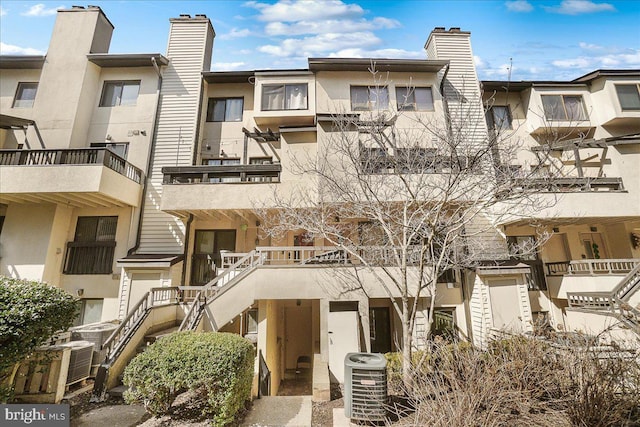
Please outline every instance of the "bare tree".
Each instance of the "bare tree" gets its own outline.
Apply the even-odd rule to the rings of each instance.
[[[411,355],[420,298],[428,298],[429,306],[426,331],[428,335],[433,319],[438,278],[453,271],[473,267],[484,261],[507,257],[504,239],[499,236],[496,225],[522,217],[529,217],[553,203],[549,197],[542,198],[536,187],[526,184],[531,177],[540,177],[536,165],[515,165],[520,144],[509,141],[498,130],[487,132],[480,99],[455,103],[456,108],[432,113],[414,111],[415,104],[408,102],[397,109],[377,108],[357,114],[343,112],[334,114],[317,141],[317,152],[288,159],[304,185],[294,192],[276,192],[271,200],[257,207],[265,232],[273,236],[300,229],[340,251],[351,266],[351,282],[341,277],[340,287],[365,289],[374,285],[384,289],[402,325],[403,380],[407,386],[411,383]],[[370,87],[371,93],[381,95],[387,79],[372,70],[375,82]],[[414,88],[408,86],[406,99],[410,101]],[[376,283],[362,279],[364,270]],[[536,250],[530,246],[516,251]],[[347,269],[333,269],[343,274]],[[374,102],[379,108],[385,102]]]

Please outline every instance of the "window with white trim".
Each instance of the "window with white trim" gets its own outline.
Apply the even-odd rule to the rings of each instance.
[[[387,87],[355,86],[351,86],[350,90],[351,100],[351,107],[352,111],[370,111],[378,109],[387,109],[389,104],[389,95]]]
[[[99,105],[101,107],[130,106],[136,105],[140,87],[140,80],[134,80],[130,81],[105,81]]]
[[[13,108],[31,108],[33,105],[37,91],[38,86],[38,82],[20,82],[17,87],[15,96],[13,104]]]
[[[301,84],[271,84],[262,86],[262,92],[261,111],[292,110],[304,110],[308,109],[308,86],[306,82]]]
[[[505,130],[512,129],[512,119],[510,110],[509,106],[500,106],[494,105],[489,108],[486,112],[486,119],[489,129],[494,130]]]
[[[622,110],[625,111],[636,111],[640,110],[640,84],[620,84],[615,86],[619,102]]]
[[[235,122],[242,121],[243,109],[243,100],[242,96],[237,98],[209,98],[208,103],[207,122]]]
[[[555,121],[582,121],[588,119],[585,109],[582,95],[542,95],[541,97],[546,120]]]
[[[417,87],[413,88],[409,87],[396,87],[396,98],[398,111],[433,111],[434,107],[433,96],[431,87]]]

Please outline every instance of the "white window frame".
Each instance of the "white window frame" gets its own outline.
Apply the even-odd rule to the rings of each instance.
[[[12,107],[13,108],[32,108],[36,97],[37,96],[38,82],[19,82],[17,86]],[[28,94],[33,93],[34,96],[24,97],[26,89]],[[32,93],[29,89],[35,89]]]
[[[261,111],[285,111],[304,110],[308,110],[309,102],[309,96],[308,83],[289,83],[263,84],[261,87]],[[281,91],[282,102],[278,102],[278,106],[271,106],[266,102],[267,98],[265,95],[265,89]],[[297,87],[304,87],[304,96],[303,98],[304,102],[298,107],[292,106],[291,97],[290,98],[291,92]]]
[[[377,109],[387,110],[389,104],[389,91],[387,86],[382,86],[378,87],[374,86],[356,85],[352,85],[350,88],[350,95],[351,111],[371,111]],[[367,93],[366,97],[367,99],[366,105],[362,102],[354,103],[357,97],[355,92],[365,90]],[[380,105],[380,100],[384,101],[384,105]]]
[[[511,109],[510,109],[509,105],[493,105],[487,109],[487,124],[491,130],[508,130],[513,129]],[[495,113],[496,109],[506,109],[507,116],[506,120],[498,120]]]
[[[640,111],[640,83],[626,83],[624,84],[615,84],[616,93],[621,110],[622,111],[626,112],[627,111]],[[626,86],[635,87],[637,96],[639,101],[639,106],[635,107],[630,107],[625,108],[620,97],[620,93],[618,92],[618,88],[624,86]]]
[[[121,106],[135,106],[140,92],[141,80],[114,80],[112,81],[104,81],[102,92],[99,103],[99,107],[104,107],[109,108]],[[137,87],[135,99],[125,98],[123,103],[123,94],[128,87]],[[115,94],[109,99],[106,98],[109,87],[120,88],[119,95]]]
[[[207,113],[206,122],[241,122],[243,118],[244,102],[244,97],[213,97],[208,99]],[[229,101],[237,101],[240,100],[241,104],[240,116],[236,118],[230,118],[229,115],[231,110],[229,108]],[[215,114],[215,108],[216,104],[224,101],[224,116],[222,120],[216,119]]]
[[[580,94],[548,94],[544,95],[541,95],[541,101],[543,108],[545,119],[551,121],[585,121],[589,119],[585,106],[584,101],[584,97]],[[566,98],[580,98],[581,111],[582,117],[570,117],[566,104]],[[562,105],[562,110],[547,111],[545,107],[544,98],[547,97],[559,97]],[[564,113],[562,118],[554,115],[559,112]]]
[[[428,86],[426,87],[396,87],[396,98],[398,111],[435,111],[432,87]],[[416,95],[423,91],[427,99],[426,105],[424,105],[416,99]]]

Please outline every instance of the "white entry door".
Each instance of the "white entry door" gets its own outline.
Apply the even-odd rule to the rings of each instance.
[[[146,292],[150,291],[151,288],[161,286],[161,273],[133,273],[131,277],[129,296],[129,302],[127,310],[127,313],[139,302]]]
[[[498,329],[505,330],[518,331],[522,329],[521,312],[517,283],[515,279],[505,279],[501,280],[493,280],[489,282],[489,287],[492,313],[493,317],[493,326]]]
[[[329,313],[328,322],[329,346],[329,367],[330,371],[340,383],[344,383],[344,359],[347,353],[360,351],[359,344],[358,311],[338,311]]]

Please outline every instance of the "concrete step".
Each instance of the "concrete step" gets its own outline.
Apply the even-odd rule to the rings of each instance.
[[[108,391],[110,397],[119,397],[119,398],[123,397],[124,392],[128,390],[130,388],[124,385],[120,385],[113,388]]]
[[[144,338],[147,345],[154,343],[154,342],[163,337],[177,331],[179,328],[179,326],[173,326],[173,327],[162,330],[145,336]]]

